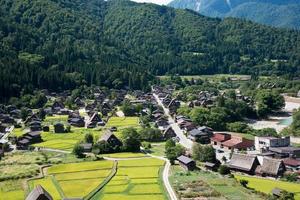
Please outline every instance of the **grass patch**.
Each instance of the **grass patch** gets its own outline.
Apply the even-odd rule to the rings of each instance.
[[[151,151],[150,153],[157,156],[163,156],[164,158],[165,154],[165,142],[161,143],[151,143],[152,147],[150,150]]]
[[[10,153],[6,154],[4,158],[0,161],[0,166],[2,165],[6,165],[27,164],[40,164],[44,163],[46,159],[44,155],[42,153],[38,152],[16,152],[14,153]]]
[[[38,174],[39,170],[39,169],[38,165],[32,164],[30,165],[6,165],[0,166],[0,182],[1,180],[16,179],[30,177],[34,176],[34,175]]]
[[[189,184],[194,183],[198,184],[199,188],[201,185],[201,192],[204,192],[200,195],[205,197],[206,192],[211,192],[211,188],[212,189],[221,195],[218,199],[226,199],[239,200],[241,199],[250,200],[254,199],[259,200],[263,199],[261,196],[256,194],[252,191],[242,187],[239,183],[237,183],[235,179],[231,178],[227,178],[219,175],[220,174],[210,172],[202,171],[185,172],[180,166],[172,166],[171,171],[170,181],[175,190],[178,194],[180,191],[180,189],[188,188]]]
[[[11,181],[6,181],[0,182],[0,200],[24,200],[25,196],[25,192],[23,190],[22,185],[22,181],[24,180],[9,180]]]
[[[68,115],[55,115],[53,116],[46,116],[45,120],[44,118],[44,123],[48,125],[52,125],[56,123],[57,122],[59,122],[67,124],[68,119]]]
[[[248,187],[267,194],[270,194],[273,188],[274,189],[276,187],[287,191],[295,193],[295,199],[299,200],[300,198],[300,184],[288,182],[273,180],[268,179],[264,178],[251,177],[247,176],[235,175],[235,177],[237,180],[244,179],[249,181],[248,186]]]

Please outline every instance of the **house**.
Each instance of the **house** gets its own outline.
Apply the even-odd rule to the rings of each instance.
[[[268,149],[270,150],[268,151],[275,153],[275,157],[280,158],[285,158],[289,157],[296,158],[300,158],[300,148],[298,147],[273,147]]]
[[[41,121],[31,121],[29,124],[30,130],[33,131],[41,131],[42,130]]]
[[[29,124],[33,121],[41,121],[37,115],[38,114],[32,114],[31,116],[27,117],[25,121],[23,122],[27,125]]]
[[[6,128],[8,128],[4,125],[0,123],[0,133],[6,133]]]
[[[189,171],[192,170],[196,169],[196,165],[195,161],[188,157],[183,155],[179,156],[177,159],[179,162],[180,166],[184,168],[184,169]]]
[[[72,126],[77,127],[84,127],[85,126],[85,122],[83,118],[82,117],[78,117],[76,118],[72,118],[68,119],[68,123]]]
[[[237,151],[246,150],[250,149],[254,147],[254,141],[252,140],[247,139],[237,136],[231,136],[231,139],[225,141],[221,143],[221,148],[228,151]]]
[[[42,141],[41,135],[39,131],[34,131],[36,132],[29,132],[18,138],[16,143],[17,149],[27,149],[29,145],[36,143],[38,143]]]
[[[217,170],[219,166],[218,163],[205,162],[204,164],[205,168],[212,171],[216,171]]]
[[[90,143],[83,143],[79,145],[83,148],[83,151],[87,153],[92,151],[92,146],[94,146]]]
[[[88,122],[88,127],[90,128],[95,127],[99,124],[102,124],[102,126],[104,122],[102,120],[100,116],[96,111],[90,118]]]
[[[198,128],[196,128],[190,131],[188,131],[188,138],[192,140],[193,141],[203,143],[208,143],[210,142],[210,138],[213,134],[212,131],[207,131],[202,127]]]
[[[110,131],[107,131],[100,139],[99,141],[105,141],[111,145],[112,147],[121,146],[122,146],[122,142]]]
[[[239,171],[245,173],[253,175],[254,174],[256,169],[259,164],[259,162],[256,156],[254,155],[238,154],[234,153],[231,158],[228,165],[231,170]]]
[[[26,199],[27,200],[53,200],[52,196],[40,185],[37,185],[29,194]]]
[[[267,158],[263,158],[263,160],[260,166],[258,166],[256,170],[256,174],[263,176],[269,176],[277,178],[278,176],[282,176],[286,170],[285,166],[282,160]]]
[[[221,147],[223,141],[224,142],[228,140],[231,139],[231,135],[226,133],[215,133],[211,139],[211,144],[212,146],[216,146]]]
[[[163,132],[163,135],[164,139],[168,140],[169,139],[174,138],[172,137],[176,137],[176,133],[175,132],[171,126],[166,127],[168,128]]]
[[[57,133],[65,133],[65,131],[64,124],[60,123],[55,123],[54,126],[54,132]]]
[[[85,104],[78,96],[74,101],[75,104],[79,107],[84,107],[85,105]]]
[[[56,113],[65,108],[65,107],[63,103],[59,101],[55,101],[52,105],[51,107],[54,114],[55,113]]]
[[[271,192],[274,197],[279,198],[280,197],[282,192],[283,192],[283,190],[278,188],[274,188],[274,190],[273,188]]]
[[[300,160],[298,160],[291,158],[287,158],[283,160],[283,162],[285,165],[287,170],[294,171],[299,171],[300,169]]]
[[[255,149],[261,152],[268,150],[271,147],[286,147],[290,146],[290,137],[279,137],[281,138],[274,137],[257,137],[256,135],[255,140]]]
[[[155,123],[155,125],[158,129],[162,130],[165,130],[169,125],[168,120],[164,118],[162,118],[158,119]]]

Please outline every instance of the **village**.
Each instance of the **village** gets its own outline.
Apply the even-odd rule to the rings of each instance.
[[[270,195],[278,199],[285,192],[292,194],[295,199],[300,199],[300,191],[295,191],[287,186],[280,187],[283,177],[295,185],[299,184],[300,174],[300,146],[295,143],[295,137],[277,135],[254,135],[226,130],[217,130],[205,124],[197,123],[182,111],[197,108],[212,109],[220,97],[227,98],[225,93],[217,94],[213,92],[204,90],[199,92],[193,100],[187,101],[179,95],[175,85],[152,85],[151,92],[119,90],[103,90],[99,87],[91,88],[86,92],[73,98],[70,107],[70,96],[75,96],[68,91],[60,93],[51,93],[46,90],[41,91],[47,99],[44,107],[37,109],[18,109],[16,105],[1,105],[0,112],[0,157],[4,160],[17,153],[36,152],[47,152],[65,154],[74,153],[78,158],[96,155],[96,161],[101,154],[106,162],[113,160],[120,164],[126,160],[140,159],[147,168],[147,158],[156,163],[157,170],[164,166],[164,174],[157,177],[164,185],[159,185],[157,199],[181,199],[185,194],[178,193],[174,181],[169,182],[173,164],[180,165],[185,172],[203,170],[213,174],[217,173],[227,177],[230,173],[245,188],[252,187],[251,178],[255,176],[257,180],[279,180],[270,191],[262,191],[263,199]],[[74,196],[72,188],[67,193],[58,178],[57,194],[52,194],[53,190],[48,184],[41,184],[41,179],[30,179],[30,189],[21,193],[29,200],[37,200],[43,195],[43,199],[79,198],[86,199],[97,199],[111,195],[105,191],[116,186],[109,186],[111,181],[113,182],[115,174],[109,174],[103,182],[99,181],[88,191],[83,194]],[[254,100],[236,90],[235,101],[251,105]],[[198,159],[195,155],[197,150],[206,159]],[[247,195],[259,195],[252,192],[246,191]],[[137,132],[142,139],[136,141]],[[207,152],[198,150],[202,148],[207,148]],[[193,197],[203,197],[200,193]],[[117,196],[119,190],[112,193]],[[168,150],[167,143],[172,144]],[[125,132],[127,138],[123,139]],[[161,152],[156,152],[157,147]],[[153,182],[153,187],[158,187]],[[55,167],[57,164],[49,164]],[[134,198],[128,194],[128,198]],[[9,197],[3,199],[14,199]]]

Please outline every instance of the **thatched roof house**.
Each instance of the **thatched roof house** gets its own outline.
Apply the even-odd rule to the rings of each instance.
[[[231,159],[229,163],[229,165],[230,169],[234,170],[239,171],[250,174],[254,174],[256,168],[259,164],[259,162],[256,156],[252,155],[237,154],[233,154]]]
[[[40,185],[37,185],[30,193],[27,197],[26,200],[53,200],[52,196]]]

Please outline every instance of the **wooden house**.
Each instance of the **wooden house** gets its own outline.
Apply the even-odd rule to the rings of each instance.
[[[189,171],[192,170],[196,169],[196,165],[195,161],[188,157],[183,155],[182,155],[177,158],[177,159],[181,167],[185,168],[184,169]]]
[[[256,169],[259,164],[259,162],[256,156],[252,155],[240,154],[235,154],[235,152],[232,156],[230,161],[229,162],[229,168],[232,170],[238,171],[249,174],[253,175],[254,174]]]

